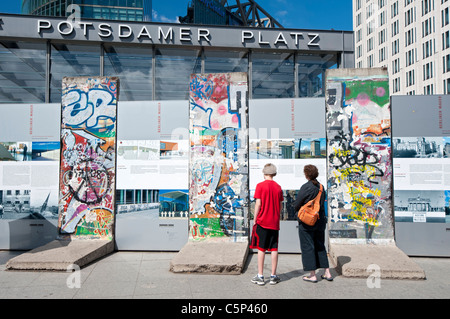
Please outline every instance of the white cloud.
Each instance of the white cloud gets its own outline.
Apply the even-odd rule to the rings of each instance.
[[[167,17],[163,15],[159,15],[157,11],[156,10],[152,10],[152,21],[155,22],[173,23],[179,23],[179,19],[178,16],[174,19],[167,18]]]

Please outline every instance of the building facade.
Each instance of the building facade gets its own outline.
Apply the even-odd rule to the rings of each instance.
[[[22,7],[22,13],[27,14],[43,16],[52,16],[59,17],[70,16],[84,18],[129,21],[151,21],[152,15],[152,0],[64,0],[23,0]]]
[[[324,71],[329,68],[353,66],[353,41],[351,32],[333,31],[256,29],[250,28],[208,27],[178,24],[150,24],[96,21],[84,20],[78,25],[71,21],[60,18],[42,18],[30,16],[4,15],[0,38],[2,45],[0,51],[3,57],[0,62],[4,67],[1,82],[0,103],[59,103],[61,99],[61,81],[64,76],[81,76],[92,75],[109,76],[114,74],[120,76],[121,86],[121,101],[182,100],[188,100],[188,81],[191,73],[248,72],[252,83],[250,99],[313,97],[324,96]],[[6,71],[10,69],[20,70],[20,72]],[[23,27],[17,27],[24,22]]]
[[[415,95],[450,94],[450,0],[353,0],[353,27],[355,38],[355,66],[359,68],[388,67],[390,79],[390,90],[392,95]]]

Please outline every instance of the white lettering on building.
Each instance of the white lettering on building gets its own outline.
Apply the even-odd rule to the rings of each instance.
[[[100,23],[97,25],[91,22],[86,22],[78,21],[76,26],[72,21],[68,20],[59,22],[54,30],[51,20],[37,20],[37,34],[58,32],[61,36],[67,36],[76,33],[82,32],[84,37],[88,37],[89,33],[92,29],[97,31],[98,36],[102,38],[107,38],[116,36],[120,39],[132,39],[136,31],[138,41],[144,38],[153,42],[153,37],[157,38],[160,43],[164,42],[192,44],[196,39],[199,44],[203,42],[211,43],[212,39],[212,35],[210,30],[206,28],[200,28],[196,29],[189,27],[171,27],[145,25],[136,27],[135,25],[121,24],[113,25],[106,23]],[[240,42],[244,47],[248,44],[263,46],[273,46],[300,47],[300,43],[304,43],[303,48],[320,45],[320,34],[316,33],[309,33],[304,37],[302,32],[292,32],[282,31],[277,33],[272,30],[264,31],[242,30]],[[225,42],[231,42],[228,38]]]
[[[100,25],[99,23],[99,30],[102,32],[98,32],[98,35],[101,37],[110,37],[112,34],[111,26],[109,24],[105,23],[101,23]],[[107,33],[104,33],[105,32]]]

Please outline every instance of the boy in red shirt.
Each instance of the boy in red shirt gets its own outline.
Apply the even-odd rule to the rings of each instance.
[[[254,197],[256,200],[252,238],[250,248],[258,250],[258,274],[252,280],[252,282],[261,285],[265,285],[263,273],[265,254],[266,250],[271,252],[272,272],[270,280],[270,284],[275,284],[281,281],[276,274],[278,259],[278,241],[280,225],[280,215],[283,198],[283,193],[280,185],[273,180],[277,173],[276,166],[272,164],[266,164],[263,169],[264,181],[257,184]]]

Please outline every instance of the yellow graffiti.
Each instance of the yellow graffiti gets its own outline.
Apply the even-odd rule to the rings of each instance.
[[[358,194],[363,194],[361,195],[368,194],[366,195],[371,194],[375,196],[380,197],[381,195],[381,190],[377,189],[372,189],[367,187],[362,183],[356,182],[351,184],[353,184],[348,193],[350,193],[352,196]]]
[[[357,196],[352,199],[355,201],[361,203],[361,205],[373,206],[372,205],[372,199],[366,198],[361,196]]]
[[[365,206],[363,206],[363,204],[356,202],[352,202],[352,209],[353,211],[357,211],[363,213],[365,213],[367,210]]]
[[[376,170],[373,166],[367,165],[364,165],[360,166],[353,166],[341,169],[337,169],[333,171],[333,173],[336,179],[340,182],[344,182],[348,176],[352,175],[356,173],[367,173],[369,178],[369,179],[374,176],[375,176]]]
[[[346,150],[336,149],[334,146],[333,148],[334,154],[335,156],[344,157],[351,156],[352,152],[351,150]]]
[[[352,219],[358,221],[364,222],[369,224],[369,225],[377,227],[380,226],[380,222],[374,218],[369,216],[365,214],[361,215],[358,215],[353,212],[352,211],[348,217],[348,219]]]

